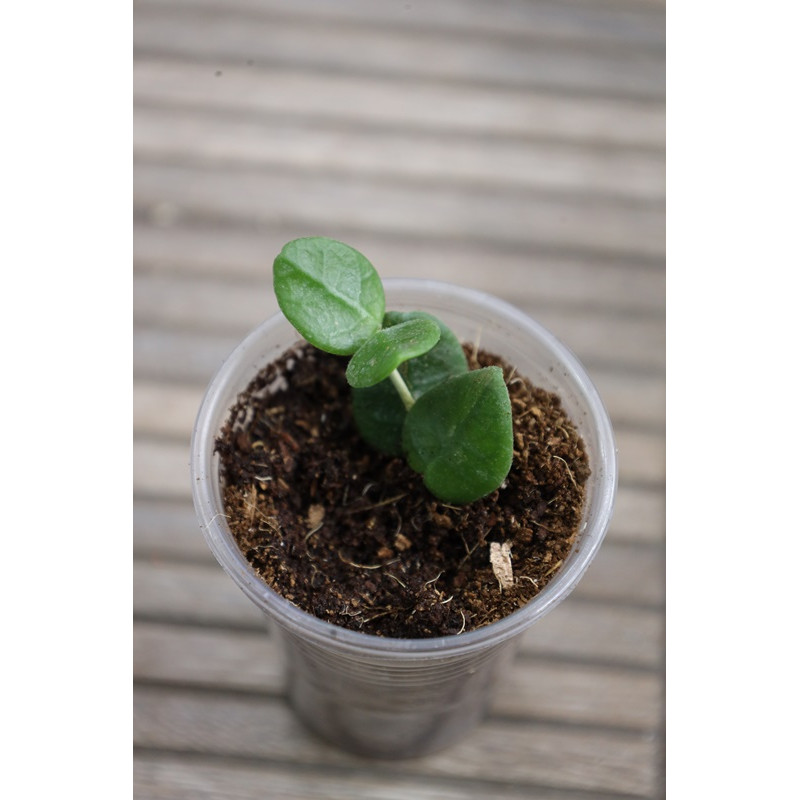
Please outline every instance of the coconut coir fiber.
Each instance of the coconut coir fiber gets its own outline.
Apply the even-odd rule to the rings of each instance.
[[[535,387],[499,357],[464,346],[471,367],[501,365],[511,397],[515,445],[512,469],[502,487],[485,498],[460,508],[437,501],[403,459],[381,455],[361,440],[352,418],[344,360],[300,343],[261,372],[239,398],[215,445],[220,455],[225,507],[229,526],[249,563],[267,584],[303,610],[345,628],[387,637],[420,638],[459,634],[494,622],[524,605],[546,585],[566,557],[579,529],[589,468],[583,443],[555,395]],[[489,558],[492,543],[510,545],[512,580],[502,587]]]

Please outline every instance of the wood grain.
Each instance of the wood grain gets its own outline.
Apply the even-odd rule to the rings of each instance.
[[[289,221],[310,231],[325,229],[375,230],[396,236],[456,238],[469,242],[507,242],[519,247],[538,246],[611,256],[661,258],[664,252],[663,207],[642,204],[572,198],[522,191],[466,190],[437,183],[423,186],[371,180],[351,176],[346,182],[336,176],[271,169],[250,169],[237,165],[214,166],[188,161],[151,162],[140,160],[134,173],[134,188],[139,206],[171,205],[178,216],[187,213],[211,220],[240,221],[259,226]]]
[[[663,100],[632,103],[626,99],[565,96],[542,91],[529,91],[520,99],[519,90],[424,82],[411,78],[384,78],[285,68],[263,68],[256,70],[244,64],[225,66],[224,73],[214,64],[179,61],[165,57],[142,56],[134,62],[134,96],[138,103],[157,103],[181,107],[215,108],[220,115],[235,113],[285,115],[320,120],[336,120],[354,126],[373,126],[475,135],[554,139],[561,141],[662,149],[665,141]]]
[[[423,7],[420,25],[406,29],[361,21],[357,24],[337,25],[329,19],[296,15],[255,13],[232,15],[226,6],[142,6],[134,21],[134,36],[140,51],[212,63],[224,70],[228,64],[287,66],[317,70],[454,82],[505,87],[547,87],[564,91],[598,92],[634,98],[664,97],[664,65],[659,53],[618,48],[593,49],[564,46],[563,41],[541,38],[536,41],[475,36],[472,47],[465,47],[464,35],[426,26]]]
[[[470,778],[527,785],[558,785],[566,788],[645,795],[652,793],[654,781],[647,764],[655,757],[655,744],[640,733],[565,727],[533,722],[524,727],[511,723],[488,720],[453,749],[402,764],[404,775]],[[344,765],[356,767],[364,761],[342,753],[308,735],[282,702],[269,698],[171,688],[137,687],[134,693],[134,741],[137,746],[198,753],[276,760],[286,763],[309,764],[316,767]]]

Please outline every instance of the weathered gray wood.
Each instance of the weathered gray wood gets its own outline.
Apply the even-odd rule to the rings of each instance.
[[[367,255],[383,277],[427,277],[490,292],[506,291],[511,302],[535,308],[559,307],[602,308],[610,312],[663,315],[665,303],[665,275],[662,266],[646,262],[621,264],[617,261],[540,251],[533,248],[517,251],[455,240],[440,240],[379,237],[369,232],[352,232],[347,241]],[[264,227],[258,230],[248,228],[204,225],[185,227],[169,219],[170,209],[156,207],[150,222],[142,221],[134,226],[133,248],[137,276],[225,279],[229,283],[247,281],[263,295],[271,292],[272,262],[287,240],[310,233],[297,227]]]
[[[210,764],[204,757],[138,751],[134,754],[133,767],[134,797],[140,800],[285,800],[488,800],[531,800],[531,787],[484,782],[452,775],[442,779],[431,776],[407,776],[398,771],[386,772],[364,764],[343,769],[315,771],[292,764],[277,764],[262,760],[243,762],[239,759],[214,759]],[[535,791],[536,800],[596,800],[596,796],[554,788],[536,786]],[[604,795],[604,800],[630,800],[629,796]]]
[[[401,764],[385,765],[408,776],[467,779],[566,788],[649,796],[654,788],[655,742],[646,734],[556,726],[531,722],[523,726],[490,720],[482,724],[463,741],[445,752]],[[322,766],[370,766],[374,764],[340,752],[307,734],[282,701],[263,698],[138,686],[134,693],[134,742],[136,746],[199,753],[207,753]]]
[[[136,275],[134,282],[134,320],[138,325],[176,330],[191,330],[216,331],[241,337],[279,310],[271,285],[263,281],[250,283],[198,277],[191,280],[163,275]],[[607,364],[634,364],[640,367],[663,367],[665,360],[665,330],[663,318],[656,314],[621,316],[597,304],[590,309],[560,308],[545,305],[529,306],[523,297],[515,294],[513,285],[504,283],[494,286],[496,296],[515,300],[516,305],[554,332],[584,359]]]
[[[165,559],[212,563],[216,563],[206,544],[191,501],[187,498],[177,500],[134,497],[133,508],[133,546],[134,556],[143,560],[154,560]]]
[[[569,598],[534,625],[522,639],[521,652],[527,655],[566,660],[578,659],[593,664],[601,662],[616,666],[627,665],[661,670],[663,666],[664,640],[664,616],[662,611],[622,606],[610,606],[580,599],[579,594]]]
[[[177,374],[167,375],[168,365],[141,360],[137,366],[140,373],[152,375],[155,379],[138,378],[134,388],[134,417],[139,431],[146,434],[175,435],[177,425],[183,425],[197,414],[203,393],[213,373],[209,372],[205,375],[184,375],[190,383],[172,383]],[[665,380],[663,376],[647,374],[628,374],[593,368],[592,377],[615,425],[641,428],[654,433],[663,431],[665,420]],[[141,355],[142,349],[136,348]]]
[[[657,674],[627,669],[525,660],[515,660],[499,682],[491,713],[507,718],[532,719],[649,731],[658,724],[660,711],[660,679]],[[134,625],[134,679],[209,688],[251,690],[256,692],[283,693],[284,678],[278,640],[261,634],[210,629],[205,630],[165,624],[141,622]]]
[[[478,0],[428,0],[425,4],[403,3],[378,3],[368,0],[293,0],[290,6],[283,0],[139,0],[136,8],[152,6],[225,8],[231,13],[244,12],[274,16],[289,12],[293,18],[356,26],[366,23],[385,25],[393,30],[430,30],[479,35],[481,39],[498,35],[532,42],[547,39],[571,43],[582,48],[605,47],[663,50],[665,39],[664,0],[626,0],[570,2],[531,2],[527,0],[495,0],[489,3]]]
[[[153,163],[141,161],[134,171],[134,194],[137,205],[148,209],[165,203],[174,206],[178,212],[257,225],[271,225],[286,219],[313,232],[322,228],[335,230],[370,229],[398,236],[460,238],[465,241],[502,242],[519,246],[567,248],[575,252],[612,256],[662,258],[664,253],[664,212],[662,206],[595,199],[589,200],[532,193],[450,187],[438,183],[427,186],[382,182],[353,177],[343,180],[339,176],[269,169],[260,170],[194,163]]]
[[[556,42],[469,37],[424,28],[424,24],[411,30],[379,25],[352,25],[334,26],[326,19],[254,14],[231,14],[228,6],[156,7],[146,4],[138,8],[133,27],[134,45],[141,51],[206,61],[222,68],[229,64],[284,66],[320,70],[352,71],[369,75],[468,82],[477,85],[530,88],[539,86],[566,91],[606,93],[650,99],[664,95],[664,65],[661,53],[607,48],[603,50],[569,47]]]
[[[665,361],[664,326],[659,320],[631,318],[613,320],[599,312],[544,311],[531,315],[573,350],[591,374],[598,372],[638,374],[663,379]],[[147,325],[140,323],[135,328],[133,342],[134,375],[139,379],[184,381],[207,385],[224,360],[256,325],[240,325],[236,331],[205,327],[201,330]],[[141,316],[153,318],[159,312],[155,310],[142,309]],[[235,313],[236,307],[229,308],[217,315]],[[249,305],[257,305],[260,298],[256,298]],[[271,302],[268,298],[265,304],[269,309]],[[178,314],[178,308],[169,312]]]
[[[138,155],[162,162],[190,159],[198,162],[242,165],[260,169],[277,167],[340,175],[343,180],[355,176],[404,182],[440,183],[496,191],[504,188],[567,192],[591,196],[639,198],[645,201],[663,201],[665,186],[664,158],[660,155],[626,150],[593,149],[550,142],[501,141],[490,143],[478,138],[442,136],[420,131],[368,131],[357,127],[347,130],[335,125],[305,124],[282,118],[255,120],[228,115],[224,119],[212,113],[151,106],[139,104],[134,115],[134,146]]]
[[[663,100],[633,103],[623,99],[566,96],[530,90],[521,99],[519,90],[419,82],[413,78],[386,79],[290,69],[254,69],[246,65],[227,65],[220,76],[214,64],[199,64],[142,56],[134,61],[134,96],[135,102],[173,104],[176,108],[198,106],[216,110],[220,115],[236,112],[294,115],[358,125],[381,125],[405,129],[552,139],[566,141],[663,149],[665,138]]]

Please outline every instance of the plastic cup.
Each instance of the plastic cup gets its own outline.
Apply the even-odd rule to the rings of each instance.
[[[400,758],[424,755],[454,743],[478,723],[491,700],[492,689],[524,632],[568,596],[594,557],[610,523],[617,484],[616,452],[611,424],[598,393],[577,358],[547,330],[514,307],[489,295],[436,281],[391,279],[384,281],[388,310],[426,310],[443,320],[458,337],[504,357],[536,385],[560,395],[564,408],[584,440],[590,468],[582,526],[569,556],[547,586],[521,609],[488,626],[459,635],[421,639],[385,638],[341,628],[302,611],[267,586],[250,567],[226,525],[214,442],[237,398],[257,372],[298,341],[299,336],[282,314],[272,317],[251,333],[228,357],[208,387],[197,418],[192,438],[191,475],[195,510],[206,540],[217,560],[244,593],[265,614],[283,643],[289,701],[302,721],[328,741],[347,750],[371,757]]]

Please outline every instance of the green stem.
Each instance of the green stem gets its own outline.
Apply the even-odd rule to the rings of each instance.
[[[410,410],[415,401],[405,382],[397,369],[396,369],[391,372],[389,376],[405,407],[406,411]]]

